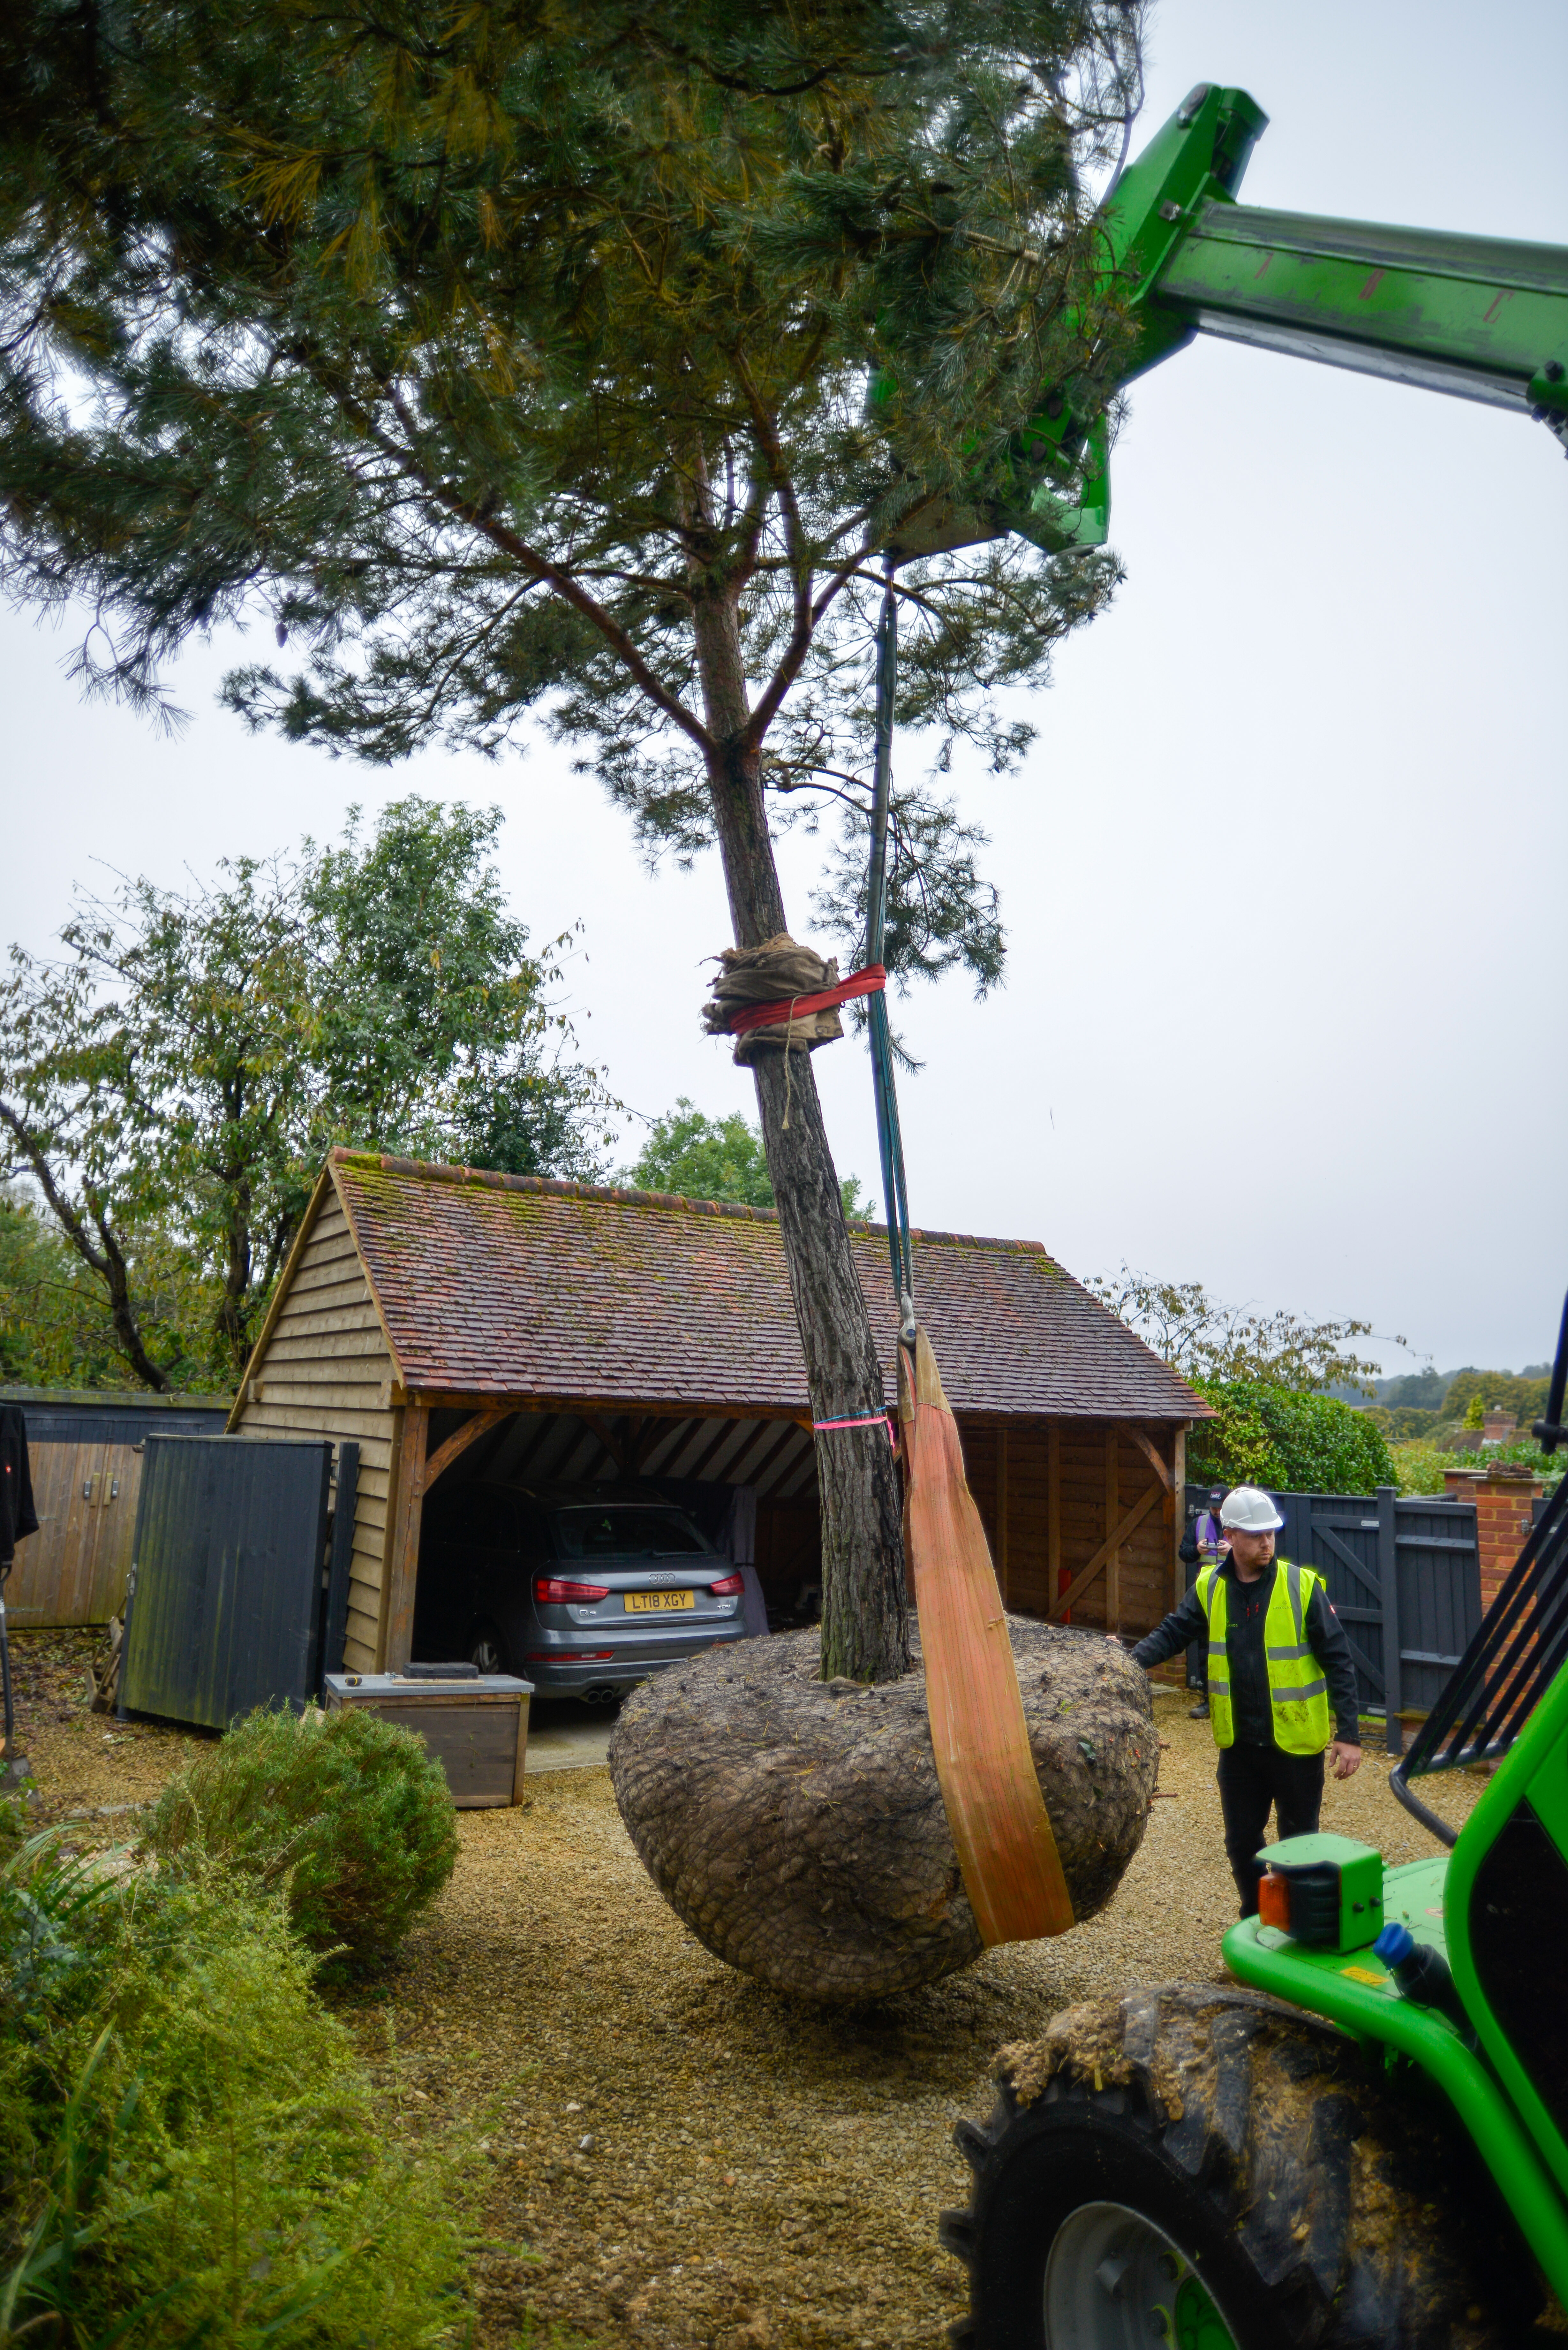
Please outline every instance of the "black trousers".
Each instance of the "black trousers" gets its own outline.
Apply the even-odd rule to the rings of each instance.
[[[1276,1809],[1280,1839],[1318,1832],[1324,1780],[1324,1755],[1293,1755],[1275,1748],[1236,1743],[1220,1752],[1217,1775],[1224,1824],[1226,1850],[1240,1895],[1241,1917],[1257,1914],[1258,1886],[1264,1868],[1253,1856],[1262,1846],[1271,1810]]]

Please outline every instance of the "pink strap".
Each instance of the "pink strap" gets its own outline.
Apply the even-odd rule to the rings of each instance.
[[[896,1444],[892,1425],[892,1417],[889,1411],[885,1410],[862,1416],[812,1421],[814,1433],[867,1427],[880,1423],[887,1427],[890,1444]]]

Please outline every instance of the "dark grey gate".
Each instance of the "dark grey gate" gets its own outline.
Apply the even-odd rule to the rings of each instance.
[[[1280,1555],[1320,1572],[1355,1654],[1360,1710],[1386,1717],[1389,1752],[1401,1752],[1398,1721],[1401,1711],[1428,1711],[1481,1620],[1481,1600],[1475,1503],[1439,1497],[1399,1497],[1391,1486],[1368,1496],[1276,1492],[1272,1496],[1285,1522],[1279,1539]],[[1208,1504],[1208,1488],[1188,1486],[1188,1516]]]
[[[314,1695],[318,1682],[332,1447],[329,1442],[150,1436],[146,1445],[128,1602],[120,1691],[120,1709],[219,1729],[255,1706],[304,1702]]]

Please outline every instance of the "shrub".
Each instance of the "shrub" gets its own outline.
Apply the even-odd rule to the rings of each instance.
[[[1568,1467],[1568,1454],[1546,1455],[1534,1442],[1519,1442],[1493,1447],[1480,1452],[1446,1451],[1427,1441],[1395,1443],[1392,1452],[1399,1491],[1406,1495],[1441,1494],[1445,1492],[1445,1470],[1462,1469],[1472,1476],[1497,1463],[1524,1469],[1542,1479],[1547,1493],[1553,1492]]]
[[[1218,1484],[1249,1482],[1274,1491],[1371,1494],[1379,1484],[1396,1484],[1395,1462],[1383,1435],[1366,1415],[1342,1401],[1319,1393],[1250,1383],[1197,1379],[1192,1382],[1217,1411],[1217,1419],[1195,1425],[1189,1445],[1189,1473],[1194,1482]]]
[[[258,1896],[215,1874],[202,1883],[140,1869],[117,1877],[66,1857],[48,1837],[36,1839],[0,1873],[0,2106],[7,2116],[0,2199],[0,2342],[118,2343],[125,2350],[421,2350],[450,2334],[472,2195],[468,2160],[450,2147],[400,2145],[346,2029],[327,2012],[312,1987],[313,1960],[289,1929],[281,1896]]]
[[[234,1725],[218,1744],[197,1756],[168,1783],[153,1810],[143,1838],[148,1850],[177,1868],[219,1867],[261,1888],[284,1887],[294,1929],[317,1952],[341,1947],[355,1961],[375,1961],[389,1955],[451,1877],[457,1852],[454,1809],[442,1771],[412,1732],[384,1723],[367,1711],[349,1708],[298,1721],[287,1712],[258,1711]]]

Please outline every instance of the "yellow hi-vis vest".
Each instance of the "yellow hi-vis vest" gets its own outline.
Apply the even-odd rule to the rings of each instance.
[[[1264,1647],[1275,1743],[1285,1752],[1309,1755],[1324,1752],[1333,1735],[1326,1679],[1306,1640],[1305,1617],[1314,1587],[1324,1579],[1314,1571],[1277,1559],[1264,1624]],[[1208,1623],[1208,1691],[1213,1735],[1220,1749],[1234,1743],[1227,1638],[1227,1584],[1219,1563],[1202,1569],[1196,1586]]]

